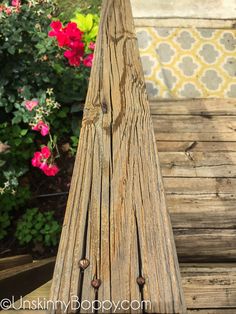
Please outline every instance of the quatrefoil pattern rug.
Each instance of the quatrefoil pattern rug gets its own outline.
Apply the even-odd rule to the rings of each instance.
[[[137,27],[137,33],[141,57],[149,96],[150,100],[162,98],[166,99],[193,98],[236,98],[236,30],[184,28],[166,28],[144,27]]]

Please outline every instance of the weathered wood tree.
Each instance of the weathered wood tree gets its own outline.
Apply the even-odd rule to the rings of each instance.
[[[117,302],[124,300],[150,300],[151,302],[146,311],[152,313],[184,313],[185,309],[178,264],[171,226],[166,206],[162,180],[143,74],[132,17],[130,0],[104,0],[95,56],[84,113],[84,117],[62,234],[54,275],[51,293],[51,300],[69,302],[72,297],[77,295],[81,301],[106,300]],[[141,310],[129,310],[125,312],[144,312]],[[60,309],[49,311],[53,313],[60,313]],[[115,311],[125,313],[124,309]],[[74,312],[69,308],[68,313]]]

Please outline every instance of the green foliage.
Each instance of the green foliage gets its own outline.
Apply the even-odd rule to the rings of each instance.
[[[9,230],[12,225],[12,218],[13,216],[17,211],[23,205],[28,201],[30,197],[30,193],[28,189],[28,188],[23,187],[19,187],[12,195],[12,191],[8,190],[5,194],[0,194],[0,205],[1,203],[0,212],[0,240],[4,239],[4,238],[8,233]]]
[[[94,42],[96,39],[98,32],[98,28],[99,16],[90,14],[84,15],[79,12],[77,12],[75,16],[71,21],[76,23],[79,29],[84,32],[84,39],[87,45],[88,46],[90,42]]]
[[[48,247],[52,246],[56,246],[58,243],[61,230],[59,223],[55,220],[53,211],[41,212],[36,208],[32,208],[27,210],[26,212],[18,222],[16,232],[16,237],[21,245],[30,244],[36,244],[41,243]]]
[[[76,0],[78,1],[70,0],[57,0],[58,7],[61,14],[66,18],[70,18],[79,7],[82,13],[88,13],[99,14],[100,12],[102,0],[85,0],[87,1],[81,0]]]
[[[58,2],[54,0],[22,0],[20,10],[12,9],[12,13],[8,15],[0,10],[0,240],[4,239],[14,228],[13,221],[18,219],[19,212],[24,213],[21,219],[17,224],[17,231],[15,235],[22,245],[40,242],[47,246],[56,246],[61,228],[53,216],[53,212],[41,212],[37,209],[30,209],[25,212],[26,205],[30,198],[29,170],[32,170],[30,161],[35,151],[39,150],[39,145],[48,145],[51,150],[47,137],[51,138],[53,143],[61,143],[71,141],[70,153],[75,154],[81,125],[81,113],[87,89],[90,69],[83,66],[78,68],[69,66],[68,61],[63,55],[63,51],[58,46],[55,39],[48,36],[51,22],[60,18],[65,26],[74,15],[77,24],[84,32],[84,38],[87,53],[89,44],[96,39],[98,28],[98,16],[90,14],[83,15],[89,7],[85,5],[84,1],[79,2],[82,6],[82,10],[77,10],[78,3],[73,2],[73,11],[69,14],[58,10]],[[39,133],[31,129],[33,120],[36,114],[37,108],[43,109],[48,100],[61,105],[47,115],[47,107],[45,111],[46,120],[55,135],[42,137]],[[38,100],[39,106],[33,111],[26,110],[25,104],[26,100]],[[97,12],[99,1],[94,0],[92,12]],[[2,4],[8,6],[11,2],[5,0]],[[1,145],[5,145],[7,149],[1,150]],[[68,7],[68,3],[63,2],[64,7]],[[52,90],[52,94],[48,96],[48,90]]]

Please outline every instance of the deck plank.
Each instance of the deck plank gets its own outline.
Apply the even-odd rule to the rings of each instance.
[[[230,314],[235,314],[236,304],[236,263],[220,264],[186,263],[188,264],[180,264],[183,286],[189,314],[223,314],[221,313]],[[23,300],[28,300],[31,302],[39,298],[40,300],[49,299],[49,293],[51,282],[48,283],[26,296]],[[8,310],[6,314],[13,314],[16,312]],[[34,312],[31,313],[39,313],[43,314],[47,311]],[[23,313],[31,314],[30,310]],[[16,306],[20,304],[17,302]],[[22,312],[18,311],[19,314]]]
[[[189,115],[212,116],[236,116],[236,99],[195,99],[193,100],[185,100],[163,101],[156,101],[150,102],[151,115]]]
[[[191,152],[160,152],[160,157],[162,172],[163,176],[168,177],[214,177],[212,178],[221,177],[228,177],[236,178],[236,152]]]

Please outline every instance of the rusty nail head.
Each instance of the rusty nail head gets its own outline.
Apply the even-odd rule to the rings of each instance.
[[[89,260],[85,258],[86,259],[81,259],[79,262],[79,267],[83,270],[87,269],[90,264],[90,261]]]
[[[98,289],[101,285],[102,281],[99,279],[93,279],[91,283],[92,287],[96,289]]]
[[[144,278],[141,276],[137,278],[137,282],[139,286],[143,286],[145,283],[145,278]]]

